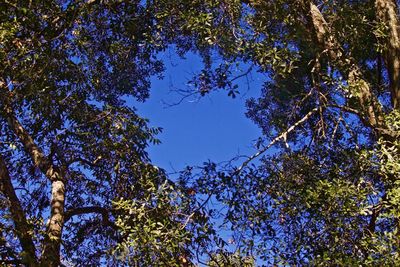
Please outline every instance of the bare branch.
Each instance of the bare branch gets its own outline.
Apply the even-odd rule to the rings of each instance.
[[[100,167],[101,166],[97,164],[98,160],[102,159],[101,158],[101,156],[98,156],[93,162],[89,160],[85,159],[81,157],[74,158],[67,162],[66,165],[69,166],[72,164],[77,163],[81,163],[85,165],[87,165],[94,168],[96,167]]]
[[[318,111],[319,111],[319,108],[314,108],[309,112],[301,119],[291,126],[285,131],[283,132],[272,140],[268,145],[251,156],[239,167],[235,173],[236,174],[238,175],[249,163],[258,157],[263,154],[269,149],[276,143],[282,139],[283,140],[287,139],[287,135],[293,131],[299,126],[311,118],[312,115]]]
[[[65,212],[65,222],[66,222],[72,218],[74,216],[85,214],[96,213],[102,214],[104,219],[104,217],[108,219],[109,217],[109,210],[110,209],[99,206],[90,206],[86,207],[83,207],[70,209]]]

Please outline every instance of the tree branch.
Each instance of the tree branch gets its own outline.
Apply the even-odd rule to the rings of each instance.
[[[353,109],[360,111],[360,118],[363,122],[367,122],[366,126],[371,127],[378,136],[390,141],[394,141],[397,137],[390,134],[390,131],[384,121],[384,113],[382,107],[377,98],[372,92],[370,86],[363,78],[362,72],[356,62],[352,57],[346,57],[343,52],[343,50],[336,38],[330,32],[328,25],[318,7],[310,1],[309,8],[310,20],[314,28],[314,32],[317,40],[317,44],[324,50],[332,62],[334,62],[339,69],[346,74],[350,92],[357,104]]]
[[[72,218],[73,216],[92,213],[97,213],[101,214],[106,217],[109,217],[109,209],[99,206],[89,206],[87,207],[83,207],[70,209],[65,212],[65,222],[66,222]]]
[[[31,266],[37,266],[36,250],[33,242],[31,234],[32,230],[28,223],[26,219],[26,215],[18,198],[16,194],[4,159],[0,153],[0,190],[6,197],[10,203],[9,207],[11,214],[11,216],[15,226],[15,231],[18,238],[20,242],[23,252],[23,257],[22,262]]]
[[[110,209],[104,207],[98,206],[86,206],[88,207],[84,207],[74,208],[70,209],[65,212],[65,222],[69,221],[73,216],[82,215],[84,214],[97,213],[102,215],[103,223],[105,225],[107,225],[111,227],[116,230],[119,228],[110,220]]]
[[[238,175],[242,170],[244,168],[253,160],[258,157],[264,153],[276,143],[281,140],[281,139],[286,140],[288,134],[295,130],[297,127],[307,121],[313,114],[317,112],[321,108],[314,108],[309,112],[301,119],[288,128],[287,130],[283,132],[272,140],[268,145],[251,156],[239,167],[235,173],[236,174]]]
[[[67,162],[66,163],[67,166],[70,166],[71,164],[78,163],[78,162],[85,165],[95,168],[96,167],[100,167],[100,165],[96,163],[102,158],[100,157],[99,157],[93,161],[94,162],[88,160],[81,157],[76,157]]]
[[[60,179],[57,174],[54,170],[54,168],[49,160],[45,155],[43,151],[38,147],[31,136],[21,124],[16,117],[10,101],[10,93],[7,88],[2,88],[0,94],[0,99],[3,103],[3,114],[7,122],[9,127],[12,131],[17,137],[20,141],[24,147],[25,151],[29,154],[35,166],[41,170],[48,178],[51,181]]]
[[[9,90],[1,80],[0,82],[0,99],[3,105],[1,111],[7,122],[9,127],[23,145],[25,150],[30,156],[35,166],[40,169],[43,174],[51,181],[51,209],[49,223],[47,229],[47,234],[43,242],[44,242],[42,255],[42,265],[47,266],[58,266],[60,262],[60,251],[62,230],[64,223],[65,182],[63,174],[59,168],[53,165],[51,161],[47,158],[41,148],[36,144],[31,136],[18,120],[12,107]]]

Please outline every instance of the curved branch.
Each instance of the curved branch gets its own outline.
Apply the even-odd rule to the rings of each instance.
[[[101,157],[98,157],[96,160],[92,161],[85,159],[81,157],[77,157],[72,159],[66,163],[66,166],[69,166],[75,163],[79,163],[95,168],[95,167],[99,167],[101,166],[97,164],[97,161],[101,159]]]
[[[103,215],[103,217],[109,217],[109,209],[99,206],[89,206],[87,207],[82,207],[70,209],[65,212],[65,222],[66,222],[72,218],[74,216],[92,213],[98,213]]]
[[[119,228],[115,225],[115,223],[110,220],[110,211],[112,211],[108,208],[103,207],[99,206],[86,206],[88,207],[84,207],[74,208],[70,209],[65,212],[65,222],[69,221],[73,216],[88,214],[93,213],[101,214],[102,216],[104,226],[105,225],[107,225],[111,227],[116,230]]]

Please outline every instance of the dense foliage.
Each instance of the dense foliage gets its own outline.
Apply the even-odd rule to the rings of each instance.
[[[194,262],[206,262],[211,266],[251,266],[257,263],[288,265],[395,265],[399,262],[400,216],[398,209],[400,194],[400,31],[398,2],[393,0],[328,1],[294,0],[263,1],[259,0],[181,0],[127,1],[75,0],[15,1],[5,0],[0,5],[0,206],[0,259],[3,263],[47,266],[68,265],[187,266]],[[248,100],[248,116],[262,129],[263,135],[257,143],[258,152],[240,162],[230,161],[228,166],[208,163],[196,174],[194,167],[184,170],[179,181],[170,181],[163,172],[151,164],[146,152],[149,143],[157,143],[156,134],[161,130],[152,128],[124,101],[128,96],[144,102],[149,95],[150,76],[162,76],[163,64],[156,56],[171,44],[182,57],[188,51],[196,51],[203,58],[204,70],[191,80],[200,96],[224,88],[233,97],[238,93],[237,78],[254,71],[267,76],[259,98]],[[234,240],[223,240],[214,234],[217,227],[234,232]],[[248,70],[237,77],[237,67],[250,66]],[[218,207],[209,206],[211,200],[219,202]]]
[[[166,262],[165,266],[178,265],[190,256],[192,240],[207,232],[207,224],[197,227],[193,226],[192,219],[197,219],[199,208],[194,198],[169,181],[162,171],[151,165],[145,150],[149,143],[159,143],[155,136],[161,129],[147,127],[147,121],[137,115],[134,108],[125,103],[126,96],[143,101],[149,96],[150,76],[162,74],[163,64],[156,57],[172,40],[167,33],[161,36],[153,14],[156,4],[139,1],[41,1],[1,1],[0,8],[0,173],[1,180],[0,259],[2,264],[40,266],[74,265],[93,266],[129,263],[133,261],[142,266]],[[156,251],[161,242],[164,247]],[[135,240],[140,237],[140,246]]]
[[[400,119],[400,30],[398,2],[389,0],[363,1],[266,1],[250,0],[229,2],[234,6],[220,6],[233,18],[229,29],[220,34],[220,20],[215,10],[210,14],[211,27],[217,27],[207,38],[212,38],[211,54],[217,52],[228,66],[227,82],[234,66],[229,63],[242,60],[267,76],[259,99],[249,99],[247,116],[262,129],[263,135],[257,143],[258,152],[244,161],[222,166],[206,164],[201,175],[211,179],[204,181],[203,177],[194,182],[195,187],[201,188],[200,192],[213,194],[220,202],[229,207],[227,212],[220,214],[225,223],[236,234],[238,251],[264,260],[265,264],[348,266],[358,265],[389,266],[399,264],[400,220],[398,212],[400,165],[399,151],[400,139],[399,123]],[[217,73],[221,66],[209,64]],[[272,145],[276,149],[269,152]]]

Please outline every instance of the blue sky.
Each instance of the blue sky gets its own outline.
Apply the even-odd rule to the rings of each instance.
[[[174,89],[188,89],[188,82],[196,71],[201,70],[202,66],[200,58],[194,55],[189,55],[185,60],[166,53],[163,57],[166,69],[163,80],[152,79],[152,85],[149,99],[144,103],[134,103],[139,115],[150,120],[150,126],[163,128],[163,132],[158,137],[162,143],[158,145],[152,145],[148,150],[151,159],[154,164],[164,169],[169,173],[175,173],[187,166],[197,166],[208,160],[218,163],[229,160],[238,155],[251,155],[256,152],[253,146],[254,142],[261,134],[259,128],[249,119],[245,116],[246,108],[245,103],[248,97],[258,97],[263,79],[260,75],[254,74],[249,81],[244,78],[238,80],[240,94],[234,99],[228,96],[228,91],[216,91],[199,99],[195,96],[186,99],[177,105],[169,106],[165,103],[177,103],[181,98],[178,94],[170,91]],[[220,234],[227,240],[232,238],[232,234],[229,230],[225,231],[220,228]],[[233,250],[235,245],[231,245]]]
[[[188,165],[200,165],[205,161],[210,160],[217,162],[228,160],[237,155],[249,155],[255,152],[251,145],[260,134],[260,130],[252,121],[245,117],[245,100],[251,96],[258,96],[262,79],[254,76],[249,83],[244,79],[238,80],[240,95],[234,99],[227,96],[227,91],[220,91],[214,92],[200,99],[194,97],[186,99],[178,105],[168,107],[165,103],[177,103],[181,97],[170,90],[174,88],[188,89],[187,83],[195,72],[201,69],[201,61],[196,55],[190,55],[185,59],[180,59],[176,55],[163,55],[166,68],[164,80],[152,79],[151,97],[144,103],[135,103],[136,107],[140,116],[150,119],[150,126],[163,127],[163,133],[158,136],[162,144],[150,147],[148,151],[153,163],[165,169],[169,172],[178,171]]]

